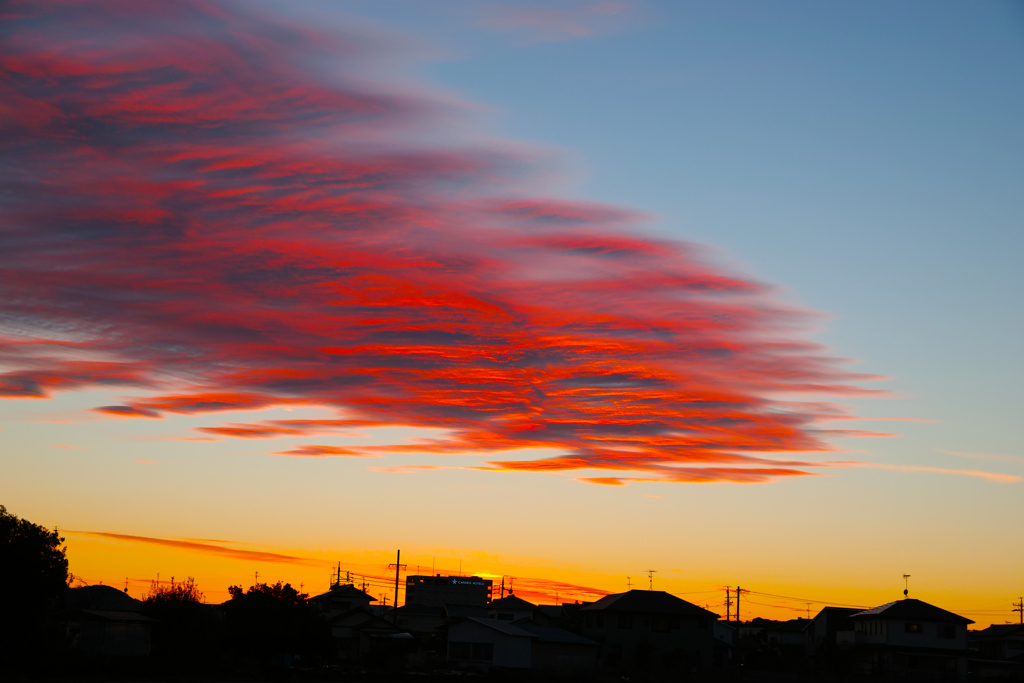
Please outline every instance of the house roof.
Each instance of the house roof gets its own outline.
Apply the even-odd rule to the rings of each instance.
[[[68,607],[72,609],[81,609],[111,611],[132,612],[138,613],[142,611],[142,602],[133,598],[123,591],[108,585],[92,585],[68,589],[67,600]]]
[[[817,619],[823,615],[827,616],[846,617],[859,613],[864,610],[857,608],[850,608],[826,606],[821,609],[815,616],[813,619]]]
[[[773,622],[766,626],[766,630],[778,632],[799,632],[804,630],[811,620],[803,618],[798,618],[793,620]]]
[[[524,600],[514,595],[509,596],[493,601],[487,605],[488,612],[493,609],[530,610],[536,609],[537,605]]]
[[[309,598],[309,600],[315,601],[319,600],[340,598],[357,599],[368,599],[372,602],[377,601],[372,596],[356,588],[354,585],[346,584],[347,585],[334,586],[327,592]]]
[[[582,607],[580,611],[597,611],[665,614],[718,618],[718,615],[663,591],[648,591],[635,589],[624,593],[608,595],[589,605]]]
[[[889,619],[916,619],[934,621],[950,621],[968,624],[975,622],[967,618],[916,599],[906,599],[892,602],[851,615],[852,619],[876,618]]]
[[[471,622],[485,626],[509,636],[533,638],[537,637],[536,635],[519,627],[510,622],[501,620],[491,619],[484,619],[473,617],[467,617],[464,622]]]
[[[544,626],[537,624],[531,620],[527,619],[523,619],[513,623],[514,626],[534,635],[540,642],[547,642],[567,644],[588,645],[599,645],[594,641],[559,627]]]
[[[1020,635],[1024,636],[1024,625],[1018,624],[993,624],[987,628],[970,634],[974,637],[999,638],[1014,635]]]

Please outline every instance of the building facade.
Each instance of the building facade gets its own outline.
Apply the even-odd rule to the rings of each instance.
[[[603,669],[623,673],[653,671],[682,672],[706,669],[711,666],[715,647],[714,624],[718,615],[663,591],[632,590],[625,593],[609,595],[578,610],[582,621],[579,633],[602,645],[600,661]]]
[[[434,576],[412,575],[406,578],[405,605],[421,605],[443,607],[447,605],[486,605],[491,599],[492,581],[478,577],[444,576],[438,575]]]

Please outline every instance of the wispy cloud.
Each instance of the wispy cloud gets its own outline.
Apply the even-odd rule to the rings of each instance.
[[[317,565],[322,563],[310,559],[263,551],[257,551],[234,548],[207,542],[200,542],[193,540],[168,539],[104,532],[62,530],[62,533],[94,537],[126,542],[150,544],[200,552],[235,559],[306,565]]]
[[[519,43],[562,42],[572,40],[591,38],[621,28],[624,22],[629,21],[631,12],[636,9],[631,3],[601,0],[586,2],[548,2],[536,4],[501,2],[490,2],[476,6],[477,26],[489,30],[509,34]]]
[[[522,155],[471,145],[422,95],[362,83],[358,62],[346,59],[346,38],[250,16],[241,4],[96,2],[87,5],[10,2],[0,58],[4,165],[0,172],[5,211],[0,273],[0,397],[38,400],[62,391],[131,386],[134,396],[123,404],[96,408],[111,420],[306,406],[335,408],[338,420],[231,423],[200,428],[213,438],[303,437],[356,426],[406,426],[444,430],[444,439],[391,446],[300,446],[280,454],[311,457],[401,453],[482,454],[500,471],[605,471],[610,479],[754,482],[806,474],[812,463],[787,464],[764,456],[831,451],[826,399],[869,395],[862,376],[803,335],[814,315],[775,301],[772,287],[716,266],[696,245],[644,236],[645,213],[566,197],[535,179],[547,176]],[[618,22],[626,10],[611,2],[555,7],[555,15],[502,5],[493,25],[519,26],[546,37],[593,34],[589,17]],[[564,456],[516,463],[511,454],[538,447]],[[408,141],[429,124],[433,146]]]
[[[367,458],[376,458],[381,456],[360,451],[356,449],[344,447],[320,445],[300,445],[288,450],[274,453],[274,455],[280,455],[296,457],[344,457]]]
[[[1009,463],[1024,464],[1024,457],[1018,456],[984,453],[978,453],[940,450],[939,452],[959,457]]]
[[[922,466],[876,463],[858,462],[856,463],[837,463],[833,466],[842,467],[859,467],[881,469],[894,471],[931,473],[982,478],[1001,483],[1016,483],[1021,481],[1024,477],[1008,474],[983,471]]]

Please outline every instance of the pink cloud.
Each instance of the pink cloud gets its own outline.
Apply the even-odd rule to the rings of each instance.
[[[262,422],[200,427],[208,435],[250,439],[319,434],[356,426],[403,426],[444,430],[445,437],[418,443],[362,447],[306,445],[279,452],[284,455],[369,457],[387,452],[485,455],[497,471],[604,471],[608,480],[759,482],[805,474],[814,462],[785,460],[794,453],[832,452],[830,439],[869,432],[827,432],[828,419],[843,413],[822,398],[875,395],[861,386],[867,379],[803,335],[814,315],[777,302],[771,286],[719,267],[697,245],[645,236],[642,211],[562,198],[548,186],[541,197],[520,190],[544,171],[497,149],[472,146],[421,95],[363,83],[357,63],[331,37],[249,15],[244,6],[202,3],[132,4],[99,1],[88,5],[16,2],[8,6],[11,25],[0,60],[0,112],[5,130],[5,247],[0,252],[0,319],[16,323],[19,337],[0,327],[0,396],[13,400],[46,398],[55,392],[130,386],[137,394],[123,404],[95,409],[110,418],[203,414],[284,406],[318,406],[338,410],[339,420]],[[563,35],[595,30],[586,17],[619,20],[617,4],[575,5],[556,16],[508,7],[504,26],[535,27],[547,22]],[[507,454],[537,447],[565,454],[523,462]],[[408,142],[426,124],[440,129],[430,144]]]

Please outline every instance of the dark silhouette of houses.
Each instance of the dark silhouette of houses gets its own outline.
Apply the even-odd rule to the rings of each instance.
[[[68,589],[67,609],[61,621],[66,631],[71,648],[82,651],[92,658],[132,658],[147,657],[151,651],[153,619],[142,615],[142,603],[112,586],[96,585]]]
[[[826,606],[815,615],[807,626],[805,632],[805,641],[806,655],[809,659],[812,668],[820,672],[838,672],[847,668],[846,652],[840,648],[839,642],[841,638],[848,644],[854,640],[855,625],[851,617],[863,610],[855,608],[847,608]]]
[[[855,628],[851,638],[838,638],[841,644],[852,645],[855,650],[854,667],[862,674],[921,678],[928,677],[952,677],[965,678],[967,674],[967,626],[974,621],[919,600],[908,598],[862,611],[850,616]]]
[[[969,665],[972,675],[979,679],[989,678],[1019,680],[1024,681],[1024,624],[998,624],[979,631],[968,632],[968,647],[970,651]]]
[[[327,592],[308,598],[309,602],[314,604],[322,615],[329,620],[334,617],[360,607],[369,607],[371,602],[376,602],[375,598],[350,584],[334,584]]]
[[[415,648],[415,640],[411,634],[395,624],[393,619],[375,614],[370,607],[363,605],[329,618],[332,635],[335,641],[339,658],[353,662],[364,661],[404,661],[405,655]]]
[[[501,669],[528,671],[536,675],[585,676],[593,675],[596,670],[599,646],[596,642],[561,628],[537,624],[529,618],[514,622],[495,618],[464,618],[453,623],[448,629],[448,662],[454,666],[482,671]]]
[[[609,595],[579,609],[579,614],[582,618],[581,634],[601,644],[600,662],[603,668],[618,672],[633,672],[652,671],[681,672],[704,669],[711,666],[715,642],[713,625],[718,615],[663,591],[632,590],[625,593]]]
[[[486,607],[487,617],[493,619],[509,622],[527,618],[533,618],[538,610],[538,605],[531,603],[516,596],[510,593],[508,596],[491,602]]]

